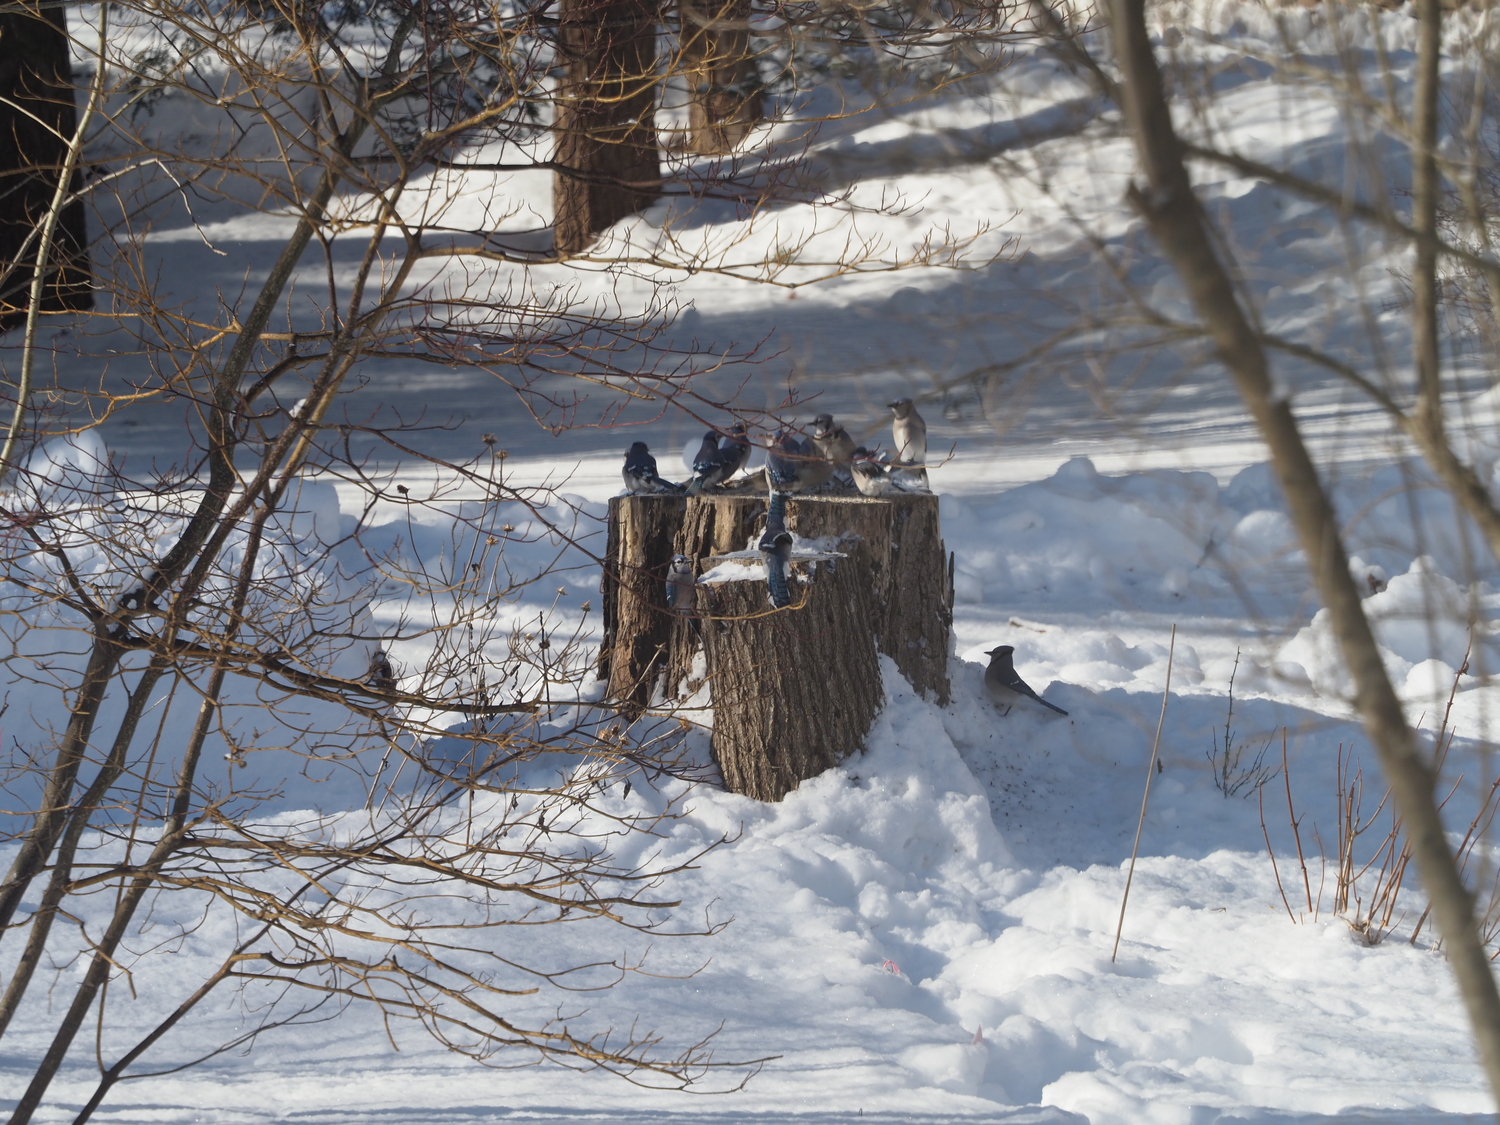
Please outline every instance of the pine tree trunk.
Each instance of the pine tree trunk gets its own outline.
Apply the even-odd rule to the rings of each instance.
[[[24,321],[35,256],[35,238],[23,254],[28,236],[41,224],[52,199],[77,119],[64,8],[58,6],[31,13],[13,12],[0,14],[0,332]],[[92,308],[84,207],[80,200],[67,205],[61,216],[50,261],[56,266],[43,293],[42,311],[51,312]],[[71,188],[77,191],[82,178],[75,172]]]
[[[654,114],[658,77],[656,70],[657,6],[648,0],[559,0],[559,55],[563,70],[556,101],[554,200],[554,248],[564,254],[585,251],[601,231],[650,204],[660,191],[661,173]]]
[[[792,573],[807,575],[806,585],[793,580],[794,604],[778,611],[769,608],[764,579],[713,584],[709,589],[712,616],[701,623],[713,708],[712,750],[728,789],[763,801],[778,801],[800,784],[833,766],[862,747],[881,702],[880,673],[871,626],[871,587],[858,558],[812,563],[793,562]]]
[[[731,153],[763,117],[763,96],[755,61],[750,48],[749,20],[751,12],[749,0],[679,0],[680,39],[683,67],[689,88],[690,151],[705,156]]]

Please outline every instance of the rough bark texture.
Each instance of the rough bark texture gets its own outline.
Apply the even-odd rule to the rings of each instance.
[[[677,536],[674,551],[698,560],[751,548],[763,528],[767,506],[767,496],[763,491],[757,495],[738,496],[713,494],[696,497],[688,502],[686,514]],[[670,697],[695,692],[701,682],[690,676],[694,659],[701,646],[699,635],[691,630],[679,629],[674,632],[665,665],[664,694]],[[699,562],[699,574],[708,568],[706,562]]]
[[[750,5],[748,0],[678,0],[683,70],[689,86],[690,150],[696,154],[717,155],[730,153],[740,144],[763,115],[763,96],[754,57],[751,53],[749,29]]]
[[[659,192],[661,173],[655,126],[657,7],[646,0],[560,0],[558,43],[563,72],[557,100],[554,191],[554,247],[561,253],[577,253],[587,248],[599,233],[650,203]]]
[[[608,552],[601,591],[604,615],[604,636],[598,665],[601,678],[607,677],[609,697],[627,714],[638,714],[650,701],[652,689],[663,668],[674,618],[665,601],[665,578],[687,502],[679,495],[613,497],[609,504]]]
[[[944,706],[950,697],[947,662],[952,616],[949,562],[942,539],[937,496],[913,495],[891,499],[819,496],[792,499],[788,506],[788,529],[802,538],[842,539],[837,549],[850,553],[864,575],[872,594],[870,612],[879,651],[890,656],[917,692],[932,695]]]
[[[24,321],[36,240],[23,255],[21,246],[47,213],[77,120],[64,10],[56,6],[33,15],[16,12],[0,14],[0,332]],[[56,267],[44,291],[42,311],[51,312],[92,308],[83,203],[77,200],[64,209],[59,223],[51,259]],[[81,181],[76,172],[71,188],[76,191]]]
[[[764,494],[717,493],[693,497],[620,497],[611,501],[603,599],[604,637],[598,668],[600,677],[609,679],[611,698],[645,707],[660,676],[662,693],[672,697],[697,688],[688,677],[700,640],[692,630],[672,630],[665,602],[664,574],[673,553],[701,560],[751,547],[763,524],[767,502]],[[937,497],[915,495],[886,501],[850,496],[792,497],[788,504],[788,529],[802,538],[834,541],[858,563],[873,593],[868,622],[880,652],[890,655],[914,689],[947,704],[950,696],[947,662],[952,616],[952,595],[949,560],[942,542]]]
[[[881,701],[880,676],[874,640],[868,627],[873,594],[860,559],[847,558],[830,562],[792,564],[793,575],[808,575],[808,583],[793,582],[794,604],[780,611],[768,608],[764,579],[709,586],[712,617],[703,621],[702,630],[713,701],[714,725],[711,747],[728,789],[765,801],[779,801],[801,782],[830,768],[862,746]]]

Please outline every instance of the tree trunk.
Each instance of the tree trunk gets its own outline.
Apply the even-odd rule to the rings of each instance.
[[[701,623],[715,718],[711,748],[729,790],[763,801],[779,801],[802,782],[832,767],[862,746],[881,701],[880,672],[871,630],[872,588],[859,557],[813,563],[793,561],[792,574],[808,576],[806,585],[793,581],[794,603],[781,611],[768,608],[764,577],[706,586],[710,617]]]
[[[683,70],[689,86],[690,151],[705,156],[731,153],[763,117],[763,95],[755,61],[750,49],[749,19],[751,12],[749,0],[679,0],[680,39]]]
[[[604,637],[597,667],[599,678],[609,680],[611,698],[644,708],[651,699],[654,681],[663,674],[662,695],[674,696],[697,687],[687,678],[700,642],[693,630],[672,631],[665,599],[665,571],[673,553],[699,560],[751,548],[763,525],[767,501],[764,494],[716,493],[685,499],[673,496],[625,496],[610,501],[606,567],[602,587]],[[852,496],[791,497],[788,503],[787,528],[802,538],[840,541],[838,549],[858,560],[874,595],[869,622],[879,650],[892,658],[914,689],[946,705],[951,695],[946,665],[952,618],[952,593],[949,560],[942,542],[937,497],[916,495],[878,500]]]
[[[630,718],[636,717],[648,705],[665,663],[674,616],[666,604],[665,581],[677,534],[683,522],[686,499],[675,495],[635,495],[612,498],[609,507],[608,551],[602,587],[604,637],[598,666],[601,678],[607,677],[609,698]]]
[[[28,236],[41,224],[49,207],[77,120],[64,8],[55,6],[35,13],[0,13],[0,332],[24,321],[37,240],[23,251]],[[56,266],[44,291],[42,311],[54,312],[92,308],[83,203],[75,200],[62,212],[50,261]],[[75,172],[71,189],[77,191],[82,178]]]
[[[655,127],[657,7],[647,0],[560,0],[558,46],[563,72],[557,98],[554,192],[554,247],[564,254],[580,253],[615,222],[647,206],[659,194],[661,174]]]

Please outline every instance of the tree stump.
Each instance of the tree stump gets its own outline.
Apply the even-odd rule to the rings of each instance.
[[[793,605],[775,611],[768,606],[763,568],[744,568],[751,577],[741,581],[717,582],[705,587],[712,616],[701,621],[713,707],[712,750],[728,789],[763,801],[779,801],[802,782],[832,767],[862,746],[881,702],[880,674],[871,622],[871,588],[857,559],[851,558],[811,563],[792,560]]]
[[[607,553],[601,590],[604,631],[597,667],[599,678],[608,680],[608,696],[632,720],[650,703],[653,687],[663,669],[675,616],[666,605],[665,578],[687,503],[685,497],[672,495],[633,495],[611,498],[608,516]]]
[[[805,600],[776,613],[768,605],[764,578],[700,585],[697,621],[689,621],[667,610],[664,583],[669,560],[678,552],[697,561],[700,575],[725,555],[752,549],[764,525],[768,498],[762,493],[716,492],[695,497],[633,496],[611,500],[603,602],[605,625],[598,672],[623,713],[633,718],[658,698],[679,697],[702,686],[692,669],[701,649],[713,699],[715,752],[730,789],[766,799],[779,799],[799,781],[829,767],[862,743],[879,702],[877,651],[889,655],[916,690],[948,702],[947,656],[952,616],[951,562],[941,540],[937,497],[918,495],[878,500],[835,494],[789,498],[787,527],[802,540],[814,539],[847,557],[833,564],[794,561],[794,572],[810,579],[793,587]]]

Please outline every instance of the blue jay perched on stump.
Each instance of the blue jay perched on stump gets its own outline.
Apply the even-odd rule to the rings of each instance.
[[[771,492],[765,529],[758,544],[758,548],[766,565],[768,594],[772,608],[784,608],[792,602],[788,584],[788,570],[792,547],[792,536],[785,528],[785,515],[786,497],[783,492]]]
[[[694,477],[687,490],[689,495],[697,495],[702,489],[716,486],[731,478],[748,460],[751,446],[745,436],[745,426],[738,422],[719,444],[717,431],[707,432],[694,461]]]
[[[1040,697],[1016,672],[1013,661],[1014,646],[1003,645],[984,653],[992,659],[984,676],[987,691],[995,701],[1008,709],[1015,701],[1018,696],[1026,696],[1059,714],[1066,716],[1068,712]]]
[[[789,432],[781,431],[768,452],[767,475],[774,492],[798,492],[811,491],[824,485],[832,474],[833,466],[831,462],[822,459],[810,443],[799,439]]]
[[[877,460],[862,447],[855,450],[850,467],[855,486],[863,496],[874,498],[880,498],[914,493],[922,490],[908,486],[897,480],[886,464]]]
[[[674,613],[685,615],[695,614],[697,592],[692,560],[685,555],[677,554],[671,560],[666,581],[666,600],[669,607]]]
[[[681,492],[681,486],[665,481],[660,477],[655,459],[644,442],[637,441],[632,444],[626,454],[622,475],[626,488],[633,494],[647,494]]]
[[[909,397],[903,397],[886,404],[893,412],[892,434],[896,458],[903,468],[910,467],[910,474],[924,489],[929,486],[925,465],[927,457],[927,426]]]
[[[834,476],[845,484],[851,483],[849,462],[856,452],[856,444],[843,427],[835,422],[831,414],[825,413],[817,416],[813,421],[812,444],[820,456],[831,463]]]

